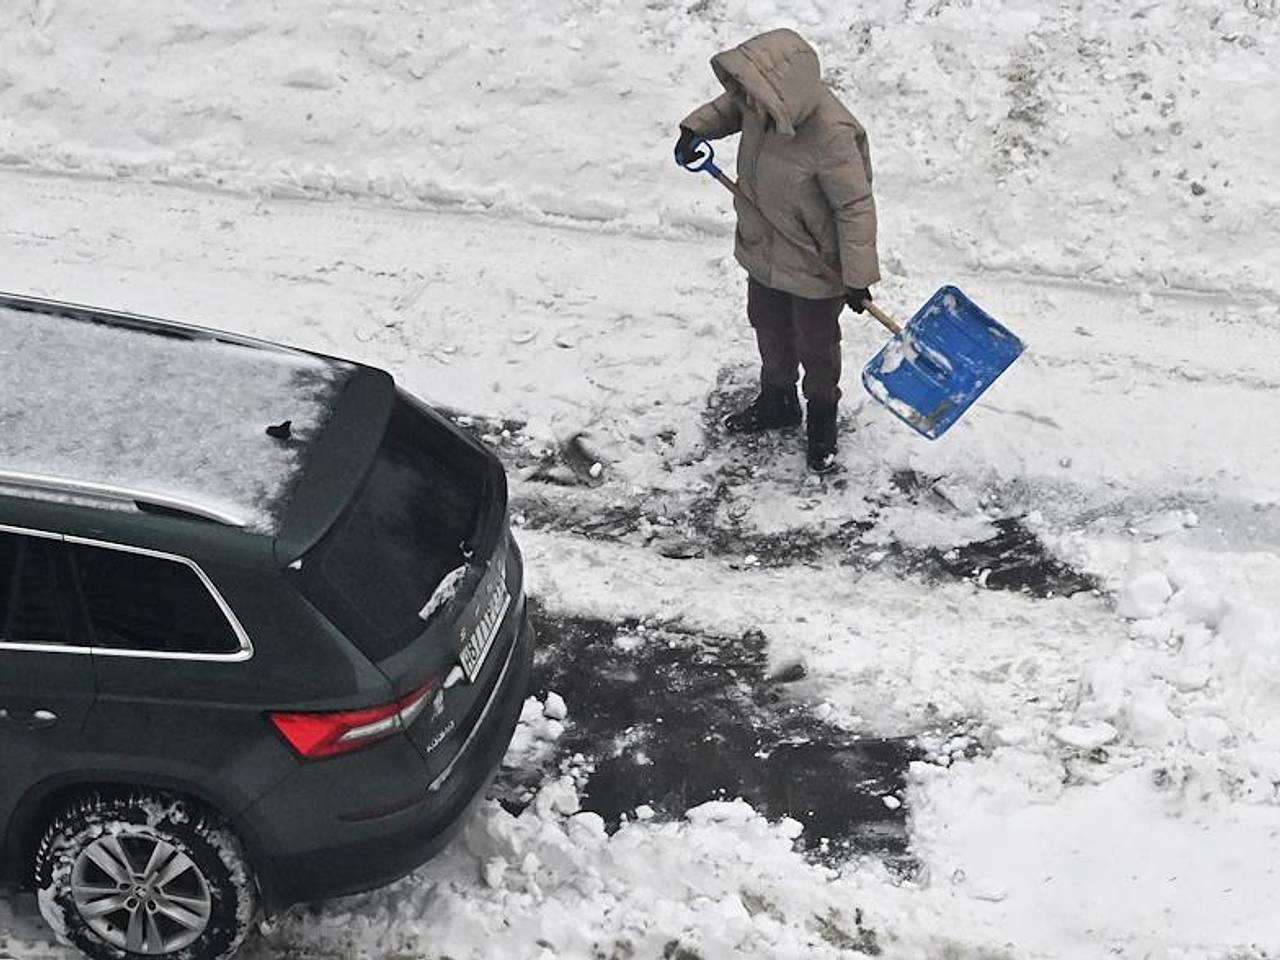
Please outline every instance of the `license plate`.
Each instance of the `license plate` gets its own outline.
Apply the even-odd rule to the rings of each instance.
[[[460,660],[467,681],[474,682],[480,673],[511,601],[510,594],[500,569],[493,569],[485,578],[477,592],[477,598],[462,626]]]

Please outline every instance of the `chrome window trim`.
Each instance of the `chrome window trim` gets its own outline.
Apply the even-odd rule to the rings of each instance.
[[[0,532],[34,536],[46,539],[61,540],[65,539],[62,535],[40,530],[30,529],[14,526],[8,524],[0,523]]]
[[[61,654],[91,655],[95,652],[92,648],[84,646],[66,646],[51,644],[44,644],[24,642],[14,642],[0,640],[0,652],[6,651]]]
[[[49,644],[11,642],[0,639],[0,651],[51,653],[88,654],[95,656],[128,657],[143,659],[203,662],[241,662],[252,659],[254,652],[252,641],[232,609],[220,592],[198,564],[188,558],[176,554],[89,538],[55,533],[0,524],[0,532],[28,535],[88,546],[135,554],[178,563],[190,569],[205,588],[230,626],[240,646],[238,651],[224,654],[208,653],[189,653]]]

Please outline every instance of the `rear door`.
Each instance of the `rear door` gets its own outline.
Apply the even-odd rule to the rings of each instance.
[[[414,712],[409,735],[425,757],[432,778],[445,772],[481,718],[511,648],[521,585],[509,579],[505,477],[496,459],[428,410],[402,394],[394,406],[387,431],[363,486],[335,525],[291,574],[302,590],[387,677],[397,696],[415,702],[422,690],[430,691],[429,700]]]
[[[87,734],[101,759],[115,774],[136,776],[143,782],[168,782],[208,792],[209,798],[235,812],[279,780],[281,771],[260,761],[257,751],[265,741],[275,742],[262,714],[262,679],[249,667],[253,649],[244,630],[212,582],[196,564],[181,556],[68,536],[67,547],[96,664],[98,692]]]
[[[63,600],[68,594],[65,547],[59,537],[0,526],[0,833],[5,833],[15,805],[33,785],[79,768],[83,748],[83,727],[95,697],[95,675],[93,661],[83,635],[78,635]]]

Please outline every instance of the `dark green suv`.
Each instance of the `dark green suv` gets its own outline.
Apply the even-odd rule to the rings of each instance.
[[[177,956],[194,960],[231,956],[259,911],[369,889],[410,872],[446,843],[490,780],[510,740],[528,685],[534,638],[525,611],[521,556],[508,531],[506,478],[495,456],[375,368],[210,330],[24,297],[0,295],[0,881],[35,884],[43,914],[59,935],[93,957]]]

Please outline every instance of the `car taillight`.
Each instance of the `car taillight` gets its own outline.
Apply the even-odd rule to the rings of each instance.
[[[270,712],[268,718],[298,755],[310,759],[326,757],[369,746],[409,726],[425,708],[431,696],[440,685],[440,679],[436,678],[390,704],[350,711],[328,712]]]

